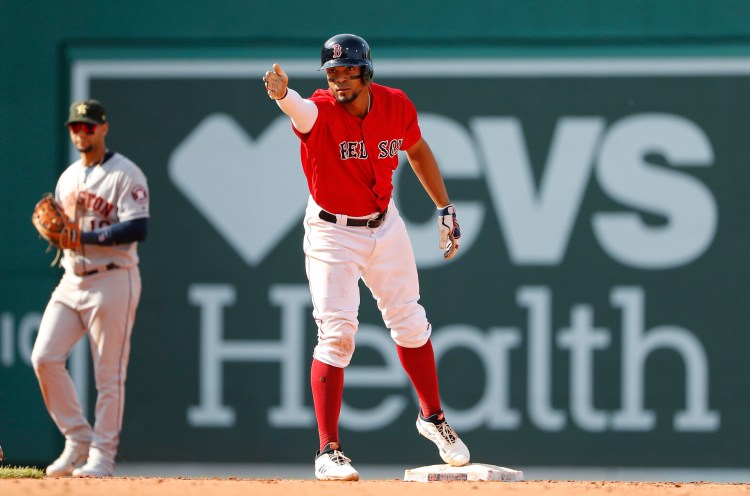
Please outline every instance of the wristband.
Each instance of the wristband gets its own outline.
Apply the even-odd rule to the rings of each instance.
[[[450,214],[449,209],[450,207],[454,207],[454,204],[451,203],[441,208],[437,208],[439,215],[448,215]]]

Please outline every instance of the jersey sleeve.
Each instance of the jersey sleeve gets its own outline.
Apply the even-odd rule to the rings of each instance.
[[[121,192],[117,200],[118,220],[121,222],[141,218],[149,218],[149,204],[150,196],[146,178],[142,171],[134,163],[131,170],[125,178]]]
[[[318,116],[311,130],[307,133],[302,133],[299,131],[292,125],[292,129],[302,142],[307,142],[320,126],[320,122],[325,122],[327,117],[326,115],[331,109],[331,96],[324,90],[318,88],[309,99],[314,102],[318,109]]]
[[[76,206],[78,191],[76,184],[74,169],[78,164],[78,162],[74,162],[62,173],[57,182],[54,195],[56,200],[63,208],[70,219],[76,219]]]

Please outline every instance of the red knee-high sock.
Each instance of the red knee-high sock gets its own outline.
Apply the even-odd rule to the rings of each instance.
[[[397,345],[398,353],[401,363],[403,367],[410,379],[417,393],[423,416],[428,417],[442,410],[439,395],[438,380],[433,348],[430,339],[424,345],[418,348],[407,348]]]
[[[344,369],[328,365],[313,359],[311,370],[311,387],[319,433],[320,449],[330,442],[339,442],[338,431],[338,425],[343,393]]]

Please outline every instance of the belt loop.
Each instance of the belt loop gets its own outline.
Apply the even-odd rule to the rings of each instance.
[[[343,214],[335,214],[336,216],[336,223],[337,225],[346,226],[347,224],[347,216]]]

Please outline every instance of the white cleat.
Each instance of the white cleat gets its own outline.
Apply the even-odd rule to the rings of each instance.
[[[457,467],[467,465],[470,461],[470,453],[467,447],[461,440],[453,429],[447,422],[442,411],[427,418],[424,417],[420,411],[416,423],[416,427],[420,434],[436,444],[439,450],[439,454],[445,463]]]
[[[315,475],[318,480],[341,481],[359,481],[359,474],[350,464],[351,460],[343,454],[338,443],[333,442],[326,445],[323,450],[316,453],[315,466]]]
[[[89,454],[89,444],[74,444],[66,442],[65,448],[60,456],[51,464],[46,469],[46,475],[50,477],[63,477],[71,475],[76,468],[86,462]]]
[[[87,463],[80,467],[73,470],[72,475],[79,478],[86,477],[112,477],[114,474],[114,464],[106,462],[102,460],[96,460],[90,459]]]

